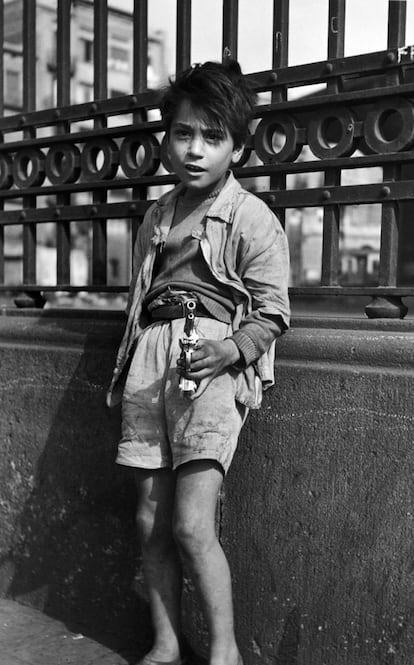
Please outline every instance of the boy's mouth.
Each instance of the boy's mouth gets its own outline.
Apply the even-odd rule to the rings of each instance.
[[[191,164],[186,164],[185,166],[186,170],[192,173],[201,173],[205,171],[206,170],[197,165]]]

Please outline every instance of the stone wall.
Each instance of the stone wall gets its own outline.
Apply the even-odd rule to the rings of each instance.
[[[222,496],[218,529],[232,565],[238,634],[247,665],[378,665],[411,665],[414,650],[413,597],[414,540],[413,355],[414,327],[411,322],[332,319],[324,324],[311,318],[298,320],[278,344],[277,385],[267,393],[261,410],[250,415]],[[119,429],[119,410],[106,410],[104,398],[123,324],[121,314],[46,312],[0,316],[0,367],[2,414],[0,422],[0,594],[37,607],[90,635],[109,642],[121,636],[144,643],[150,639],[147,607],[134,526],[134,492],[129,474],[113,464]],[[195,642],[202,640],[202,627],[194,598],[187,594],[186,625]],[[190,621],[196,620],[195,636]]]

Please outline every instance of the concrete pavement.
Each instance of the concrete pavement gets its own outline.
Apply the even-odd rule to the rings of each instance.
[[[0,599],[0,665],[98,665],[133,665],[141,654],[128,651],[128,647],[120,645],[114,650],[80,633],[71,632],[64,624],[49,617],[37,610],[6,599]]]

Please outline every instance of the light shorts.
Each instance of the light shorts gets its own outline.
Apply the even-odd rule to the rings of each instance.
[[[180,377],[175,368],[180,353],[179,338],[183,336],[184,318],[153,323],[141,333],[136,346],[124,390],[122,406],[122,436],[118,448],[117,464],[146,469],[173,468],[190,461],[208,459],[217,460],[226,474],[235,451],[240,430],[247,415],[247,408],[235,401],[237,371],[230,370],[214,378],[200,398],[192,400],[178,388]],[[195,328],[200,338],[219,340],[231,335],[231,325],[210,318],[196,317]]]

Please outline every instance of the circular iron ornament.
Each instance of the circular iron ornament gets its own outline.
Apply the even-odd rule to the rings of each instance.
[[[81,169],[80,163],[81,159],[80,151],[75,145],[68,143],[62,143],[51,147],[46,157],[45,166],[46,176],[53,185],[69,183],[75,182],[79,177]]]
[[[158,169],[160,162],[160,146],[158,141],[154,135],[150,134],[138,133],[125,138],[121,146],[120,153],[120,164],[126,176],[131,178],[155,174]]]
[[[166,132],[162,138],[160,152],[161,162],[165,169],[170,173],[174,172],[168,153],[168,140]]]
[[[295,119],[291,116],[281,113],[277,113],[265,117],[260,121],[256,129],[254,142],[255,146],[255,150],[260,159],[265,163],[277,163],[290,161],[294,161],[299,155],[304,144],[299,139],[299,130]],[[274,143],[274,139],[276,135],[283,135],[285,139],[279,150],[275,150]]]
[[[414,142],[414,107],[408,100],[401,98],[387,99],[377,104],[374,108],[367,113],[364,124],[364,137],[367,145],[374,153],[384,153],[397,152],[411,147]],[[389,140],[385,132],[385,126],[388,121],[388,130],[391,128],[393,135]]]
[[[86,181],[103,180],[113,179],[117,172],[119,164],[119,153],[117,144],[112,139],[105,137],[96,137],[85,142],[81,155],[81,168],[83,177]],[[98,158],[101,158],[102,163],[98,165]]]
[[[12,160],[9,154],[5,153],[0,153],[0,189],[9,189],[13,183],[12,168]]]
[[[319,112],[317,116],[310,119],[307,138],[309,147],[313,154],[320,159],[325,159],[349,156],[356,150],[355,137],[355,118],[352,112],[345,107],[334,107],[329,109]]]
[[[39,186],[43,183],[45,176],[45,156],[41,150],[33,147],[27,147],[17,151],[12,162],[12,170],[14,183],[20,188],[34,187]]]

